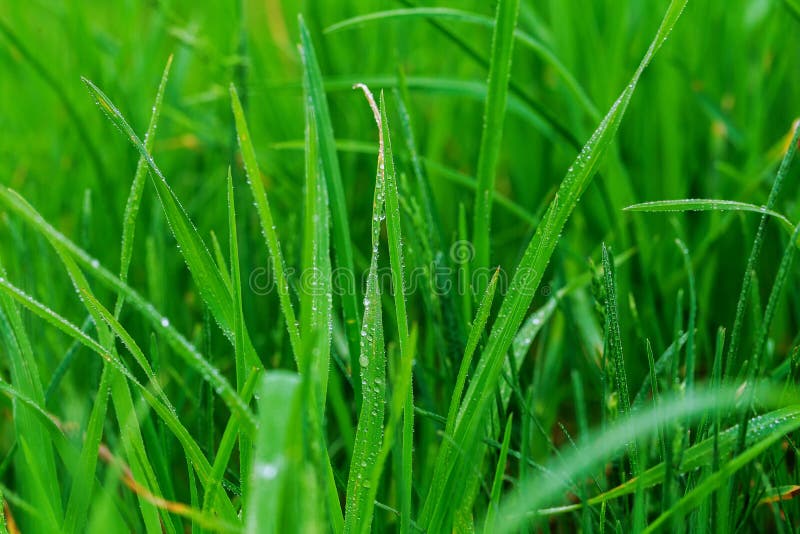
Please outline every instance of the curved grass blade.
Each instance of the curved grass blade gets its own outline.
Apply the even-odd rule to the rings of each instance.
[[[741,211],[765,214],[778,220],[789,233],[794,229],[794,224],[782,214],[771,210],[767,210],[766,207],[736,201],[707,199],[682,199],[678,200],[670,200],[646,202],[625,207],[622,211],[639,212],[676,212],[699,211]]]
[[[358,362],[360,369],[362,400],[347,488],[344,524],[344,533],[366,532],[370,529],[374,503],[370,489],[372,468],[377,461],[383,439],[383,427],[385,411],[385,352],[378,270],[378,262],[381,222],[384,218],[385,181],[384,138],[380,134],[376,181],[374,193],[371,228],[372,251],[369,271],[366,283],[365,306],[361,334],[361,350]],[[376,120],[380,126],[380,117],[376,112]],[[373,102],[372,108],[377,109]]]
[[[625,449],[628,443],[653,435],[664,425],[679,421],[696,420],[715,408],[737,410],[739,392],[734,387],[726,386],[719,388],[701,389],[697,388],[682,395],[661,395],[661,406],[650,406],[634,413],[630,417],[611,424],[608,428],[593,435],[579,447],[565,451],[557,461],[545,466],[545,471],[519,485],[512,494],[502,501],[493,532],[503,533],[516,531],[531,514],[545,514],[564,509],[575,509],[574,506],[542,510],[545,506],[562,497],[570,487],[567,481],[576,480],[598,468]],[[767,436],[773,432],[775,422],[789,419],[800,426],[800,406],[794,404],[773,414],[764,416],[762,430]],[[768,406],[774,407],[786,402],[771,384],[763,383],[758,386],[760,399]],[[632,479],[625,487],[626,493],[634,493],[637,489],[636,482]],[[737,429],[730,429],[729,436],[730,443],[735,443]],[[713,449],[713,444],[702,443],[709,451]],[[705,455],[702,461],[708,461],[711,455]],[[654,468],[642,473],[650,473]]]
[[[327,27],[324,32],[331,33],[351,29],[375,22],[401,21],[405,19],[425,18],[440,21],[457,22],[484,26],[490,28],[495,27],[495,20],[490,17],[467,11],[457,9],[440,7],[418,7],[414,8],[404,8],[375,12],[346,19]],[[514,37],[517,41],[541,57],[545,62],[549,63],[562,78],[565,84],[593,120],[600,120],[599,112],[581,85],[558,58],[544,43],[517,27],[514,31]]]
[[[454,435],[454,442],[465,449],[465,453],[453,458],[438,456],[433,479],[422,511],[421,524],[433,531],[448,530],[450,521],[446,503],[461,500],[456,498],[467,484],[457,479],[459,470],[478,461],[475,456],[481,440],[476,438],[483,429],[486,412],[491,402],[506,355],[523,320],[527,309],[543,276],[564,225],[575,207],[581,194],[590,183],[620,124],[638,82],[644,70],[666,39],[683,10],[687,0],[673,0],[649,48],[630,81],[568,171],[547,213],[530,242],[516,271],[491,332],[488,343],[482,354],[460,409],[459,420]]]
[[[800,414],[796,413],[772,421],[767,435],[703,480],[661,515],[644,530],[645,533],[655,532],[660,527],[674,516],[682,517],[688,512],[706,502],[706,497],[722,485],[729,483],[735,473],[754,460],[786,435],[800,428]]]
[[[739,424],[726,430],[718,433],[716,438],[710,437],[684,451],[679,469],[679,474],[689,473],[698,469],[713,465],[715,455],[722,457],[732,454],[735,450],[740,429]],[[757,416],[749,420],[746,437],[746,446],[751,447],[770,437],[776,427],[787,422],[798,424],[800,417],[800,406],[791,406]],[[593,506],[634,493],[640,488],[644,489],[652,487],[663,482],[667,470],[663,462],[641,472],[639,476],[635,477],[620,485],[587,500],[587,504]],[[545,515],[565,513],[580,509],[582,505],[577,504],[540,511]]]
[[[483,123],[476,174],[477,185],[473,215],[473,242],[475,253],[473,272],[481,272],[489,267],[491,244],[490,240],[492,200],[505,119],[507,98],[513,51],[513,34],[516,26],[519,9],[519,0],[499,0],[497,6],[492,41],[487,94],[484,110]],[[483,287],[477,287],[478,294],[483,293]]]
[[[125,134],[147,163],[150,170],[150,175],[169,225],[200,293],[226,337],[234,343],[232,297],[230,289],[218,268],[211,254],[185,210],[158,167],[147,149],[110,99],[95,85],[89,79],[83,78],[84,83],[100,107],[119,130]],[[247,352],[251,365],[260,365],[251,344],[247,338]]]
[[[249,185],[256,204],[262,231],[268,246],[282,312],[286,323],[290,341],[296,361],[300,358],[299,349],[300,345],[299,330],[291,300],[285,265],[267,196],[261,180],[261,176],[242,106],[235,87],[231,84],[230,93],[238,140]]]
[[[186,363],[200,373],[204,380],[208,382],[221,396],[231,410],[239,413],[243,420],[253,425],[254,419],[247,406],[220,372],[206,360],[200,352],[182,335],[173,327],[168,319],[156,311],[155,307],[144,299],[134,290],[120,280],[65,236],[56,230],[29,204],[15,192],[0,186],[0,202],[21,217],[49,240],[60,251],[64,251],[74,258],[80,265],[108,287],[115,291],[124,293],[126,300],[144,316],[156,331],[161,332],[169,344]],[[83,334],[79,339],[87,339]],[[78,332],[83,333],[79,328]]]

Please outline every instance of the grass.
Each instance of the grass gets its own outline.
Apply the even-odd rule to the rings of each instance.
[[[799,128],[795,74],[799,57],[797,1],[504,1],[488,3],[334,2],[129,3],[111,9],[77,0],[65,6],[45,0],[0,9],[0,393],[0,532],[527,532],[562,531],[795,532],[799,525],[797,436],[800,431],[800,305],[794,258],[800,233],[796,188]]]

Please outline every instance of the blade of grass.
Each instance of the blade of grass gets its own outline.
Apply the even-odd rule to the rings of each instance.
[[[765,206],[758,206],[742,202],[726,200],[700,199],[681,199],[679,200],[670,200],[646,202],[625,207],[622,211],[639,212],[676,212],[699,211],[741,211],[765,214],[778,220],[784,229],[791,233],[795,225],[783,215],[771,210],[767,210]]]
[[[800,122],[796,121],[793,126],[794,132],[778,170],[766,203],[764,207],[765,211],[761,218],[746,265],[739,297],[737,303],[736,312],[730,338],[730,342],[725,361],[723,379],[727,379],[738,360],[738,353],[741,331],[744,321],[744,316],[750,295],[752,280],[751,274],[755,269],[762,248],[767,217],[767,212],[771,212],[774,208],[784,180],[790,168],[795,156],[800,135]]]
[[[125,208],[123,219],[119,279],[127,284],[129,270],[132,257],[137,219],[145,184],[148,167],[144,157],[140,156]],[[155,98],[151,116],[144,139],[144,146],[148,152],[152,151],[155,136],[155,132],[163,103],[163,98],[172,62],[174,56],[170,55],[165,66]],[[121,312],[124,301],[124,296],[118,294],[114,315],[118,318]]]
[[[321,71],[310,34],[301,15],[298,19],[300,35],[300,49],[308,98],[313,109],[319,145],[319,154],[321,161],[321,171],[326,181],[328,196],[330,200],[332,237],[336,270],[349,278],[346,282],[348,290],[341,296],[343,316],[357,406],[362,396],[360,370],[354,359],[360,352],[360,342],[361,326],[359,320],[358,291],[356,285],[352,243],[349,226],[349,219],[332,124]]]
[[[506,107],[513,52],[514,35],[519,9],[519,0],[498,0],[492,39],[487,95],[484,108],[483,123],[476,174],[477,186],[473,211],[473,242],[475,253],[473,272],[482,272],[490,266],[491,244],[490,238],[492,201],[506,113]],[[476,290],[480,295],[484,288],[479,286]]]
[[[489,505],[486,517],[484,523],[484,531],[488,532],[490,527],[494,524],[496,510],[499,505],[500,497],[506,468],[506,464],[510,442],[513,414],[511,414],[506,424],[502,446],[496,467]]]
[[[705,412],[718,408],[736,410],[738,393],[736,388],[729,386],[718,388],[696,389],[683,395],[669,394],[661,395],[661,407],[652,406],[644,407],[627,418],[613,423],[605,430],[597,432],[576,449],[569,450],[563,454],[561,460],[545,466],[548,474],[541,474],[518,486],[512,494],[502,501],[493,532],[512,532],[534,513],[541,515],[576,510],[580,505],[572,505],[555,508],[543,508],[556,499],[561,498],[568,487],[565,481],[577,479],[607,462],[609,458],[618,454],[626,448],[628,443],[651,435],[664,425],[701,417]],[[754,432],[755,443],[770,436],[775,430],[775,423],[790,420],[800,424],[800,406],[793,405],[759,417],[761,436]],[[770,383],[761,383],[758,387],[760,397],[764,400],[766,406],[775,406],[783,402]],[[663,463],[642,473],[642,482],[632,479],[625,484],[625,494],[634,493],[640,483],[644,482],[645,474],[659,468],[663,474]],[[727,430],[729,443],[734,447],[738,428]],[[710,461],[713,444],[709,442],[701,445],[707,448],[703,460]],[[608,494],[589,500],[590,504],[605,504]]]
[[[672,0],[655,37],[628,85],[619,97],[568,171],[560,186],[557,194],[529,244],[518,266],[491,332],[487,346],[484,350],[461,406],[458,423],[454,435],[455,442],[463,447],[475,446],[481,441],[474,438],[483,428],[484,417],[493,395],[506,354],[521,323],[543,275],[566,221],[577,204],[581,194],[590,183],[619,126],[642,73],[668,36],[688,0]],[[457,467],[476,463],[478,459],[468,452],[453,458],[439,456],[437,460],[433,480],[423,507],[421,522],[425,527],[434,531],[447,530],[449,522],[446,503],[455,500],[465,483],[452,479]]]
[[[404,431],[401,436],[402,477],[399,491],[403,499],[401,503],[401,530],[408,531],[410,527],[411,488],[413,468],[413,428],[409,429],[409,421],[413,421],[413,401],[412,366],[414,347],[410,345],[411,341],[408,326],[408,316],[406,306],[406,297],[407,291],[404,270],[405,262],[401,227],[399,194],[391,140],[391,135],[383,91],[380,96],[380,110],[374,108],[374,100],[366,86],[362,86],[375,115],[384,151],[385,205],[388,249],[392,275],[392,285],[400,351],[400,361],[395,367],[402,370],[401,375],[402,386],[395,384],[400,392],[398,401],[392,403],[393,409],[384,439],[382,450],[389,452],[394,432],[402,412],[404,421]],[[382,469],[382,462],[379,469],[373,469],[372,477],[372,500],[374,498]]]
[[[691,510],[702,504],[710,493],[730,481],[733,475],[739,470],[754,460],[787,434],[800,428],[800,415],[795,413],[791,416],[773,421],[768,435],[734,458],[719,469],[707,477],[694,488],[686,494],[654,521],[648,525],[644,532],[648,533],[657,531],[667,520],[674,520],[675,516],[681,517]]]
[[[385,411],[385,352],[378,270],[378,262],[381,222],[385,217],[385,166],[384,137],[380,135],[378,160],[372,212],[371,233],[372,251],[369,271],[366,283],[365,305],[361,334],[361,351],[358,362],[361,370],[362,401],[348,480],[345,511],[344,533],[367,532],[371,525],[374,502],[370,492],[372,468],[378,458],[383,438],[383,427]],[[380,126],[380,116],[376,114],[376,120]]]
[[[619,410],[622,417],[629,417],[631,409],[620,328],[617,303],[617,293],[613,257],[604,243],[602,249],[602,262],[606,301],[605,314],[606,346],[611,353],[619,401]],[[629,459],[631,463],[631,470],[635,477],[638,473],[639,467],[638,448],[636,442],[631,442],[628,446]]]
[[[85,531],[87,512],[94,485],[96,465],[110,391],[110,366],[104,366],[94,404],[87,427],[84,443],[76,476],[73,479],[63,527],[65,533],[81,532]]]
[[[299,360],[299,330],[290,296],[285,264],[267,196],[262,183],[260,171],[256,159],[255,152],[242,107],[235,87],[231,84],[230,91],[233,113],[236,125],[237,135],[248,182],[256,204],[262,231],[268,247],[273,267],[273,271],[281,307],[295,359]]]
[[[259,405],[259,428],[256,440],[255,460],[251,472],[251,490],[248,495],[248,500],[245,531],[249,534],[281,532],[286,526],[281,520],[286,520],[301,523],[301,517],[287,517],[287,513],[294,508],[288,488],[289,482],[303,477],[301,459],[293,456],[288,443],[302,436],[301,423],[302,416],[300,379],[297,374],[284,371],[270,371],[265,374],[260,386],[261,394]],[[277,405],[283,409],[274,410]]]

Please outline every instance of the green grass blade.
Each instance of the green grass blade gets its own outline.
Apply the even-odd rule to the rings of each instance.
[[[631,412],[630,398],[628,389],[627,374],[625,367],[617,304],[617,293],[613,258],[604,243],[602,249],[602,260],[606,302],[605,310],[606,324],[606,346],[610,352],[610,357],[613,361],[613,366],[619,401],[619,409],[622,417],[628,417]],[[632,471],[634,475],[638,473],[638,452],[636,442],[631,442],[628,448]]]
[[[764,207],[737,201],[705,199],[681,199],[677,200],[654,201],[637,204],[626,207],[623,211],[640,212],[676,212],[699,211],[741,211],[765,214],[778,220],[784,229],[790,232],[794,229],[794,224],[783,215],[772,210],[768,210]]]
[[[754,460],[786,435],[800,428],[800,414],[794,413],[771,422],[768,434],[706,478],[663,513],[654,521],[648,525],[644,532],[655,532],[667,521],[676,516],[681,517],[693,509],[701,505],[709,494],[730,481],[736,472]]]
[[[361,352],[358,360],[362,390],[362,401],[347,487],[344,533],[369,532],[374,505],[371,490],[372,467],[376,462],[383,440],[383,427],[385,411],[385,352],[378,270],[378,261],[381,225],[384,218],[385,180],[384,143],[381,135],[373,203],[373,212],[371,226],[372,251],[369,271],[366,282],[365,307],[361,334]],[[380,124],[380,117],[376,112],[376,121]]]
[[[234,340],[232,298],[229,289],[214,260],[191,220],[145,146],[135,133],[113,102],[92,82],[84,78],[83,80],[99,107],[104,111],[111,121],[131,142],[148,164],[152,180],[171,230],[176,240],[203,299],[209,307],[222,330],[229,339]]]
[[[490,527],[494,524],[496,510],[499,505],[501,492],[503,485],[510,442],[513,417],[513,413],[507,421],[500,453],[496,466],[493,484],[492,485],[490,501],[488,511],[484,523],[484,531],[488,532]]]
[[[335,140],[322,74],[308,29],[301,15],[298,20],[300,35],[300,48],[304,71],[304,80],[307,85],[307,92],[316,122],[322,173],[326,181],[328,196],[330,200],[332,239],[336,270],[352,278],[346,281],[348,288],[341,296],[345,332],[348,345],[355,392],[358,403],[362,395],[361,390],[360,368],[355,361],[356,354],[360,354],[360,341],[361,327],[359,319],[358,291],[355,278],[354,256],[350,230],[350,225]]]
[[[448,436],[453,434],[463,391],[475,351],[485,330],[495,294],[499,277],[499,268],[494,274],[483,296],[471,326],[464,354],[460,365],[452,395],[445,428],[445,432]]]
[[[275,533],[285,531],[281,520],[301,523],[301,517],[291,518],[290,514],[295,505],[291,501],[292,496],[287,487],[291,479],[302,478],[302,464],[298,465],[298,458],[293,458],[288,446],[290,440],[298,439],[301,426],[299,420],[302,416],[300,395],[301,391],[299,375],[285,371],[270,371],[265,374],[260,387],[261,393],[259,404],[259,429],[256,441],[255,459],[251,474],[251,488],[247,510],[245,532],[252,534],[259,533]],[[275,406],[281,406],[280,410],[275,410]]]
[[[736,410],[737,396],[736,388],[730,386],[703,390],[698,388],[679,397],[674,394],[661,396],[661,407],[649,406],[633,413],[630,417],[611,424],[606,430],[595,433],[579,447],[563,453],[558,461],[545,466],[546,471],[518,486],[501,504],[497,517],[495,532],[511,532],[524,522],[530,512],[545,515],[578,509],[580,505],[552,508],[544,508],[561,497],[569,486],[567,481],[579,479],[625,449],[628,443],[654,434],[663,425],[701,417],[709,410],[719,408],[725,410]],[[761,435],[753,432],[754,443],[773,433],[775,422],[800,418],[800,407],[793,405],[760,417],[758,425]],[[757,388],[765,406],[775,406],[783,402],[770,384],[763,383]],[[710,461],[713,444],[709,442],[694,447],[706,446],[707,451],[697,455],[705,462]],[[625,495],[636,492],[639,482],[632,478],[625,486]],[[737,427],[719,435],[726,435],[732,448],[735,444]],[[663,463],[642,473],[642,479],[657,468],[661,469],[663,478]],[[685,455],[694,449],[686,449]],[[603,501],[596,497],[598,504]]]
[[[686,0],[674,0],[670,5],[656,35],[629,84],[619,97],[568,171],[560,186],[557,194],[529,244],[518,266],[491,332],[487,346],[484,350],[461,406],[459,420],[453,439],[461,446],[477,443],[475,437],[484,428],[482,422],[493,395],[505,357],[522,322],[526,311],[538,287],[565,223],[577,204],[581,194],[591,181],[619,126],[642,73],[669,34],[686,4]],[[469,454],[465,454],[456,459],[437,459],[436,472],[423,509],[422,522],[427,528],[434,530],[448,529],[447,513],[443,509],[445,501],[452,501],[454,493],[458,492],[456,481],[451,479],[457,463],[463,465],[477,461]]]
[[[36,462],[32,463],[22,462],[15,473],[22,478],[19,487],[21,497],[32,502],[36,502],[48,518],[53,518],[57,521],[61,520],[60,488],[47,494],[39,494],[36,487],[47,487],[47,480],[54,480],[57,475],[54,452],[50,440],[45,434],[46,430],[36,418],[29,405],[19,406],[15,401],[14,412],[14,427],[18,438],[24,435],[36,458]],[[4,294],[0,297],[0,341],[3,348],[4,358],[8,363],[12,383],[20,393],[38,405],[44,405],[44,395],[34,354],[20,314],[15,304],[8,295]],[[5,272],[0,267],[0,284],[7,284],[3,276]]]
[[[473,215],[473,244],[475,248],[474,271],[480,272],[490,267],[491,247],[490,239],[492,199],[495,188],[495,182],[504,126],[514,41],[513,37],[519,10],[519,0],[500,0],[497,5],[492,41],[487,94],[484,107],[483,124],[476,174],[477,185]],[[482,294],[483,288],[477,287],[477,292]]]
[[[94,405],[92,409],[86,433],[77,474],[73,479],[63,527],[65,533],[84,532],[89,504],[93,491],[98,454],[110,391],[109,381],[111,368],[105,365],[102,373]]]
[[[148,166],[144,157],[140,156],[125,207],[123,219],[119,277],[123,282],[127,282],[133,251],[136,224],[142,198],[148,170]],[[165,66],[155,98],[151,116],[144,139],[144,146],[147,152],[152,151],[156,129],[163,103],[163,98],[172,62],[174,56],[170,55]],[[115,316],[119,317],[125,298],[119,294],[115,309]]]
[[[284,260],[268,200],[261,179],[261,174],[256,159],[255,152],[242,107],[235,87],[231,84],[230,93],[238,140],[249,185],[255,201],[263,234],[267,244],[272,262],[275,280],[282,311],[286,324],[292,349],[296,359],[299,359],[299,348],[300,344],[299,331],[291,299]]]
[[[236,372],[236,389],[241,398],[248,398],[243,393],[250,371],[247,364],[246,328],[243,309],[238,237],[233,182],[230,166],[227,175],[229,243],[229,253],[231,268],[231,280],[234,316],[234,352]],[[247,494],[247,476],[250,471],[252,442],[247,434],[243,432],[240,436],[239,448],[240,452],[240,477],[242,494]],[[212,494],[215,489],[210,489],[206,495]],[[208,502],[214,502],[213,495]]]
[[[767,216],[767,212],[772,212],[784,180],[789,171],[796,154],[800,137],[800,121],[796,121],[793,125],[793,133],[787,149],[781,162],[764,208],[765,212],[762,216],[747,261],[737,305],[733,326],[731,331],[729,347],[725,359],[723,378],[727,379],[737,362],[741,331],[744,321],[744,317],[751,291],[752,279],[751,273],[753,273],[762,249]]]

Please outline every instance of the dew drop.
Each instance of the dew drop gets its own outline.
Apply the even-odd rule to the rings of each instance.
[[[256,475],[260,478],[264,479],[269,480],[275,479],[278,473],[278,468],[275,464],[269,463],[264,463],[260,464],[257,464],[255,468]]]
[[[361,367],[367,367],[369,364],[369,359],[365,356],[363,355],[359,357],[359,363]]]
[[[160,323],[162,327],[166,328],[170,326],[170,321],[166,317],[162,317]]]

